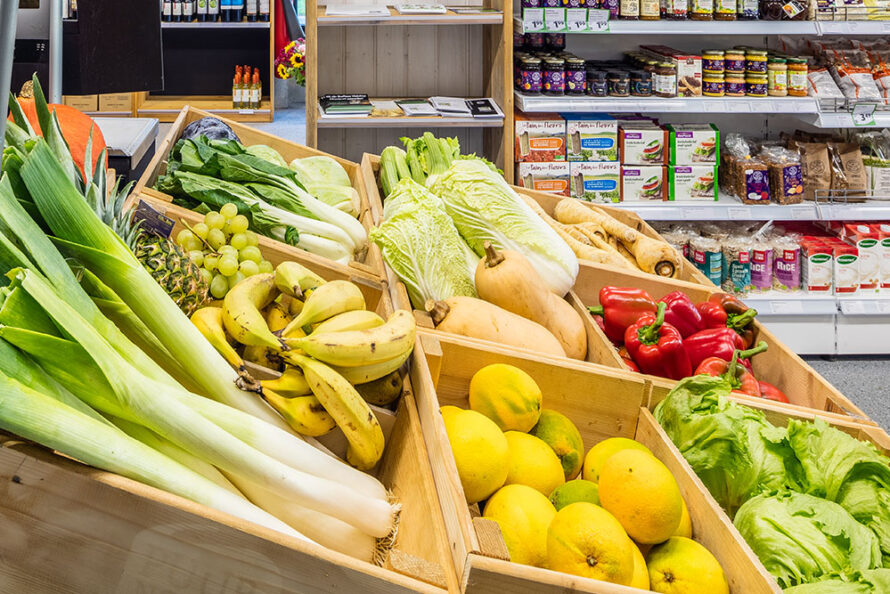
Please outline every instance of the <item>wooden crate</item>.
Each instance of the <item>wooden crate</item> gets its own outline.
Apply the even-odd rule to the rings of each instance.
[[[786,393],[792,405],[801,408],[837,413],[860,423],[874,424],[867,415],[771,333],[766,327],[755,320],[758,339],[768,343],[768,351],[752,358],[753,372],[758,379],[771,383]],[[677,289],[685,292],[694,302],[705,301],[711,294],[721,292],[718,288],[648,275],[601,269],[595,264],[582,269],[573,290],[585,306],[599,305],[599,292],[603,286],[638,287],[646,290],[655,300]],[[598,341],[607,345],[611,350],[612,358],[601,362],[620,369],[625,367],[615,348],[598,326],[594,325],[594,332]],[[653,384],[668,391],[676,382],[662,378],[647,376]],[[755,402],[761,399],[752,398]]]
[[[442,506],[455,563],[463,591],[475,593],[548,593],[583,592],[610,594],[640,592],[635,589],[508,562],[505,546],[496,523],[474,515],[467,505],[438,407],[451,404],[466,408],[469,381],[474,373],[486,365],[494,363],[512,364],[528,372],[543,390],[545,407],[559,411],[572,419],[581,433],[586,448],[607,437],[619,436],[638,439],[666,464],[676,479],[689,509],[695,538],[713,553],[723,567],[733,593],[779,592],[778,586],[760,563],[646,408],[649,386],[645,379],[616,370],[596,369],[589,364],[565,362],[560,364],[523,353],[497,352],[448,338],[421,333],[420,346],[413,356],[411,374],[427,448]]]
[[[165,204],[166,214],[175,220],[182,218],[195,222],[200,215],[193,213],[190,218],[185,214],[191,211],[170,204],[173,197],[152,188],[159,176],[165,173],[169,156],[186,125],[203,117],[214,116],[210,113],[186,105],[180,112],[164,139],[158,147],[153,158],[133,189],[131,200],[144,197],[156,199],[156,206]],[[297,144],[258,130],[247,125],[223,118],[219,118],[233,129],[244,145],[264,144],[276,149],[289,163],[292,159],[313,156],[330,156],[342,165],[349,175],[353,186],[359,194],[361,204],[359,220],[368,232],[373,223],[369,202],[359,164],[301,145]],[[383,263],[379,248],[370,242],[367,252],[361,255],[359,261],[350,262],[349,267],[379,278],[383,278]],[[269,238],[261,237],[260,242],[265,245],[277,244],[286,252],[293,253],[293,260],[298,260],[297,255],[303,254],[309,260],[329,261],[327,259],[304,251]]]
[[[379,156],[366,153],[362,157],[361,167],[372,214],[375,222],[379,223],[382,219],[383,194],[377,179],[377,174],[379,170]],[[651,226],[635,213],[629,210],[603,204],[591,205],[596,206],[617,220],[651,238],[667,243]],[[515,185],[511,187],[518,193],[534,199],[552,217],[556,204],[565,197],[543,192],[532,190]],[[677,279],[702,284],[708,286],[714,286],[712,282],[691,263],[681,255]],[[606,268],[618,271],[624,271],[628,269],[606,266]],[[581,268],[585,267],[589,262],[581,260]]]

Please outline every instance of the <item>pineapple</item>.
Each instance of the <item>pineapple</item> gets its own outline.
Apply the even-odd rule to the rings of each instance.
[[[124,210],[127,195],[132,183],[121,189],[116,182],[105,201],[97,200],[96,212],[103,222],[111,228],[127,245],[139,261],[186,315],[190,316],[193,312],[203,306],[209,300],[209,284],[202,275],[198,266],[194,264],[181,247],[169,239],[141,228],[141,221],[134,222],[130,209]]]

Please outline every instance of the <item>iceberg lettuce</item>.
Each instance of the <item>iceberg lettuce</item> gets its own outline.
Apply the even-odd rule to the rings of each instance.
[[[859,572],[855,572],[851,575],[844,574],[834,575],[818,581],[789,588],[784,590],[784,594],[880,594],[890,592],[890,569],[876,569]]]
[[[498,173],[480,159],[455,159],[445,172],[431,178],[430,190],[442,200],[458,231],[473,251],[481,257],[484,253],[483,242],[490,241],[496,248],[516,251],[524,255],[542,278],[550,290],[560,296],[565,295],[574,284],[579,268],[578,260],[571,248],[521,199]]]
[[[267,145],[259,144],[244,147],[247,153],[270,162],[283,168],[287,168],[287,163],[277,150]]]
[[[324,183],[342,186],[351,186],[351,181],[347,172],[336,160],[328,156],[317,156],[294,159],[288,167],[294,171],[298,180],[304,185]]]
[[[774,576],[783,588],[817,580],[826,574],[851,570],[862,571],[881,567],[881,553],[878,541],[872,532],[860,524],[839,505],[820,498],[800,493],[787,492],[779,494],[759,495],[742,504],[733,523],[769,572]]]
[[[415,308],[422,309],[428,299],[441,300],[456,296],[466,296],[475,297],[474,275],[477,258],[469,261],[467,254],[473,254],[466,245],[439,200],[422,186],[411,179],[407,178],[400,181],[386,201],[384,223],[371,231],[370,237],[380,248],[385,261],[405,284],[412,304]]]

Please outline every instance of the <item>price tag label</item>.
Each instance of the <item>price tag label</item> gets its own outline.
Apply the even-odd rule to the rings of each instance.
[[[801,301],[789,301],[772,301],[770,304],[771,313],[782,315],[803,313],[803,305]]]
[[[251,115],[255,113],[255,110],[251,109],[247,109],[247,110],[242,109],[238,111],[239,114],[244,115]]]
[[[560,8],[545,8],[544,11],[545,31],[550,32],[562,32],[566,30],[566,9]]]
[[[883,314],[887,314],[890,313],[890,300],[880,300],[876,302],[878,311]]]
[[[707,213],[707,209],[704,208],[688,207],[682,210],[684,219],[689,220],[702,220],[706,217]]]
[[[866,309],[864,301],[841,301],[841,309],[844,314],[864,314]]]
[[[810,220],[812,217],[813,209],[809,207],[793,207],[791,210],[791,216],[793,220]]]
[[[523,28],[524,32],[540,32],[544,30],[545,21],[544,20],[544,9],[540,8],[527,8],[523,10]]]
[[[734,220],[751,220],[752,212],[750,208],[738,207],[727,208],[727,214],[729,219]]]
[[[585,8],[566,9],[566,14],[567,32],[583,32],[587,30],[588,14],[588,10]]]
[[[853,125],[857,127],[871,127],[875,126],[875,122],[874,115],[876,107],[876,104],[858,104],[853,106],[852,117]]]
[[[608,32],[610,29],[610,9],[588,9],[588,30],[592,32]]]

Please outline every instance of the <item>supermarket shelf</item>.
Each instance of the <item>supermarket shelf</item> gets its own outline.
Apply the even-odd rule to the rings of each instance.
[[[855,128],[864,127],[854,123],[852,112],[848,111],[830,112],[825,111],[814,115],[806,115],[800,116],[801,120],[821,128]],[[874,125],[865,127],[890,127],[890,111],[874,111]]]
[[[752,205],[744,204],[737,198],[721,193],[718,200],[710,202],[701,200],[691,201],[641,202],[624,202],[612,205],[633,211],[648,221],[697,221],[728,220],[751,221],[786,220],[819,220],[819,211],[813,202],[791,205],[768,204],[764,205]]]
[[[691,20],[681,21],[662,20],[656,21],[632,21],[610,20],[608,31],[573,31],[572,34],[606,35],[610,34],[621,35],[762,35],[766,34],[785,35],[818,35],[818,23],[813,21],[775,21],[771,22],[759,21],[695,21]],[[522,33],[526,33],[522,18],[514,17],[514,30]]]
[[[872,204],[850,202],[845,204],[819,204],[817,207],[819,211],[819,219],[824,220],[856,220],[867,221],[890,220],[890,202],[886,201],[873,201]]]
[[[595,112],[632,113],[636,112],[659,113],[722,113],[745,114],[818,114],[818,105],[815,99],[810,97],[764,98],[708,97],[684,98],[680,97],[668,99],[655,97],[599,98],[587,96],[561,96],[527,95],[514,91],[516,108],[526,112]]]
[[[839,310],[838,300],[833,294],[812,294],[800,292],[796,293],[783,293],[775,291],[765,293],[748,295],[743,300],[747,306],[757,309],[759,316],[798,316],[835,315]]]
[[[320,116],[317,121],[317,128],[424,128],[428,127],[445,128],[498,128],[504,126],[504,119],[481,119],[461,117],[409,117],[405,116],[399,117],[352,117]]]
[[[489,24],[503,24],[504,16],[502,12],[484,12],[463,14],[449,10],[444,14],[406,15],[400,14],[395,8],[389,7],[390,17],[384,17],[363,15],[347,16],[327,16],[325,7],[319,6],[318,26],[414,25],[466,25]]]
[[[162,122],[171,122],[175,120],[183,106],[187,105],[241,122],[258,121],[272,121],[272,114],[268,97],[264,98],[259,109],[233,109],[231,98],[224,96],[149,96],[139,107],[137,111],[137,117],[151,117],[156,118]]]
[[[890,21],[876,21],[815,21],[819,35],[884,35],[890,34]]]
[[[269,29],[271,25],[269,21],[263,22],[250,22],[246,21],[238,22],[203,22],[194,21],[190,22],[161,22],[162,29],[228,29],[232,28],[247,29]]]
[[[860,292],[852,295],[837,296],[838,311],[846,316],[890,316],[890,293],[882,293],[878,292],[864,293]]]

